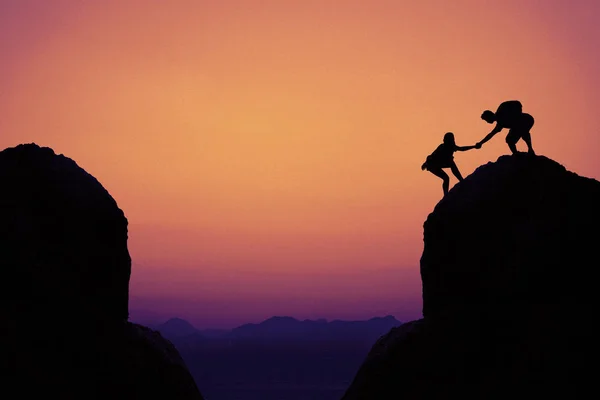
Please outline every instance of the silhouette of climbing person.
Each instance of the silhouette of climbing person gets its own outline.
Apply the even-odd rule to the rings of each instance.
[[[450,179],[447,173],[442,170],[444,168],[449,168],[459,181],[464,180],[453,158],[453,153],[457,151],[466,151],[477,147],[475,146],[456,146],[455,139],[453,132],[447,132],[444,136],[443,143],[438,146],[434,152],[429,155],[421,167],[422,170],[427,170],[443,180],[442,188],[445,196],[448,192]]]
[[[532,147],[530,131],[534,124],[534,118],[529,114],[522,112],[522,104],[516,100],[502,102],[495,113],[490,110],[485,110],[480,117],[485,121],[491,124],[497,122],[492,131],[476,144],[476,148],[481,148],[482,145],[488,141],[495,135],[505,128],[510,129],[505,140],[513,155],[518,153],[516,146],[519,139],[523,139],[527,145],[529,154],[536,155]]]

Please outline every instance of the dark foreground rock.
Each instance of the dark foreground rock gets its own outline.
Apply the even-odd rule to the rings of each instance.
[[[593,372],[597,354],[594,301],[596,283],[593,278],[600,263],[597,250],[600,239],[600,182],[579,176],[546,157],[514,156],[504,156],[481,167],[451,190],[437,205],[424,224],[424,249],[421,261],[421,273],[423,284],[424,318],[395,328],[376,343],[342,400],[474,398],[478,399],[533,398],[586,398],[595,392]]]
[[[128,295],[131,261],[127,247],[127,219],[114,200],[98,181],[82,169],[71,159],[55,154],[52,149],[27,144],[3,150],[0,154],[0,258],[3,300],[0,305],[3,317],[1,349],[6,380],[4,393],[14,393],[9,398],[114,399],[203,399],[180,356],[171,343],[150,329],[128,322]]]

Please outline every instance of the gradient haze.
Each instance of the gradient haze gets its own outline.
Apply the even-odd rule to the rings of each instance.
[[[493,128],[479,118],[482,111],[509,99],[519,99],[537,121],[531,133],[535,150],[583,176],[600,178],[600,133],[595,118],[600,107],[600,24],[600,3],[593,1],[409,1],[141,0],[65,1],[0,0],[0,148],[33,142],[70,157],[99,180],[114,197],[129,219],[129,247],[133,261],[131,309],[152,311],[161,317],[183,316],[201,327],[229,327],[278,315],[312,318],[362,319],[391,313],[401,320],[416,318],[421,314],[421,285],[418,266],[422,248],[422,224],[442,195],[441,180],[419,169],[426,156],[440,143],[445,131],[454,131],[458,145],[473,145]],[[509,152],[502,132],[481,149],[457,154],[454,159],[465,177],[478,166]]]

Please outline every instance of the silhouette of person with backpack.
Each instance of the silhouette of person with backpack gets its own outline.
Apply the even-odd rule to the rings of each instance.
[[[444,168],[449,168],[459,181],[464,180],[454,160],[453,154],[457,151],[466,151],[477,147],[475,146],[456,146],[455,139],[453,132],[447,132],[444,136],[443,143],[438,146],[434,152],[429,155],[421,167],[422,170],[427,170],[443,180],[442,188],[445,196],[448,192],[450,179],[447,173],[442,170]]]
[[[513,155],[517,153],[516,143],[522,138],[527,145],[529,154],[536,155],[532,147],[530,131],[534,124],[534,118],[529,114],[522,112],[522,104],[516,100],[502,102],[495,113],[490,110],[486,110],[482,113],[481,118],[491,124],[496,122],[496,125],[490,133],[484,137],[481,141],[476,144],[476,147],[479,148],[496,134],[505,128],[510,129],[505,139]]]

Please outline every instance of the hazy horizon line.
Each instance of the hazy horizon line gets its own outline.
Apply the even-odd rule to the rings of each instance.
[[[161,317],[154,320],[150,318],[146,319],[130,318],[127,321],[138,324],[155,326],[164,324],[175,319],[183,320],[199,331],[208,330],[232,330],[244,325],[255,324],[259,324],[274,318],[290,318],[300,322],[310,321],[314,322],[319,321],[324,321],[328,323],[339,321],[342,322],[365,322],[374,319],[380,318],[380,319],[392,317],[397,321],[401,323],[405,323],[392,314],[386,314],[384,315],[376,315],[368,318],[360,319],[328,318],[298,318],[291,315],[273,315],[258,321],[250,322],[244,322],[236,325],[229,328],[208,326],[200,328],[194,323],[189,320],[191,319],[176,316],[170,317]],[[145,310],[135,309],[129,311],[142,312],[152,312],[149,310]]]

